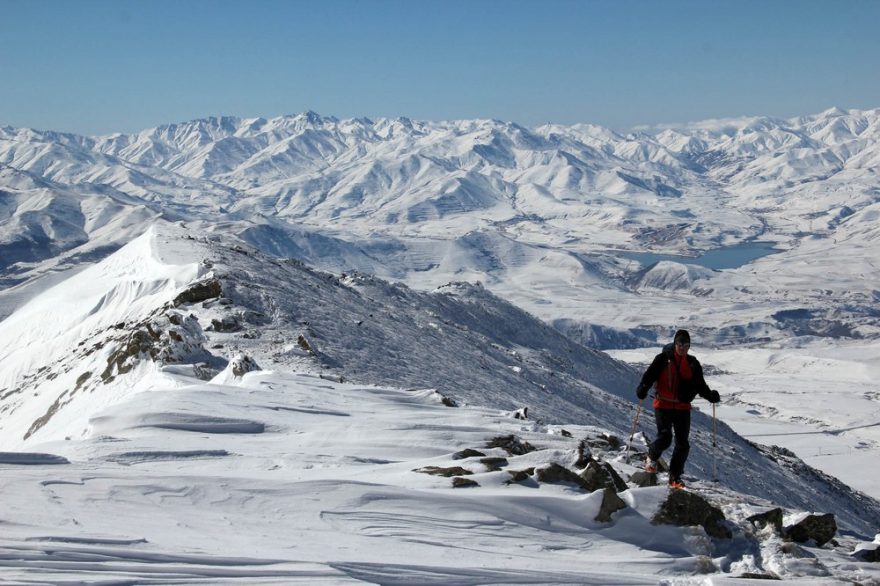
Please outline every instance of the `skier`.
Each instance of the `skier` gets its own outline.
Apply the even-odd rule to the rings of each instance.
[[[690,336],[686,330],[678,330],[674,336],[673,343],[667,344],[645,372],[635,392],[640,401],[644,399],[652,385],[656,384],[653,404],[658,435],[648,446],[648,453],[645,470],[650,473],[657,473],[657,461],[672,442],[674,433],[675,444],[669,467],[669,486],[673,488],[685,488],[681,478],[689,450],[689,440],[691,402],[698,394],[712,404],[721,401],[718,392],[709,388],[704,379],[702,368],[698,360],[689,354]]]

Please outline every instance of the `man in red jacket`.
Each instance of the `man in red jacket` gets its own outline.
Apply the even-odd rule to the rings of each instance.
[[[648,454],[645,470],[650,473],[657,473],[657,460],[672,443],[674,434],[675,443],[669,467],[669,485],[674,488],[685,488],[681,478],[689,450],[689,439],[691,402],[698,394],[712,404],[721,401],[718,392],[710,389],[704,379],[701,365],[695,357],[689,355],[690,337],[686,330],[677,330],[672,344],[667,344],[645,372],[636,391],[639,401],[644,399],[652,385],[656,385],[653,403],[658,436],[648,446]]]

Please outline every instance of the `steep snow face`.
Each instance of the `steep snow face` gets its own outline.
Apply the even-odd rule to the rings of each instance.
[[[198,277],[203,270],[197,262],[168,263],[157,250],[157,232],[151,228],[102,262],[85,270],[37,296],[0,324],[0,362],[4,364],[0,377],[0,396],[3,402],[3,421],[0,425],[7,445],[17,445],[44,426],[57,412],[64,411],[60,418],[67,420],[70,413],[87,414],[89,407],[76,407],[83,404],[82,395],[92,392],[97,380],[109,384],[116,373],[111,367],[114,358],[130,341],[130,332],[121,331],[122,326],[146,319],[152,313],[174,298],[181,287]],[[127,391],[123,386],[112,393],[102,393],[102,401],[113,402]],[[52,437],[67,435],[67,430],[62,425]],[[72,401],[76,405],[66,410],[61,408]]]

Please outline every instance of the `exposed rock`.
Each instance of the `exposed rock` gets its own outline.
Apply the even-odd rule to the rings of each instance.
[[[793,525],[784,527],[783,534],[785,538],[800,543],[804,543],[811,539],[820,547],[831,540],[835,535],[837,531],[837,525],[833,514],[828,513],[819,515],[811,514],[806,516],[797,523]]]
[[[460,476],[473,474],[472,472],[461,467],[449,467],[445,468],[434,466],[425,467],[414,470],[414,471],[426,474],[448,477]]]
[[[638,471],[630,476],[630,482],[640,487],[649,487],[658,485],[657,473],[650,473],[643,471]]]
[[[761,529],[769,525],[773,527],[776,533],[782,534],[783,516],[783,510],[780,508],[775,508],[764,512],[750,516],[747,519],[752,525],[759,529]]]
[[[107,361],[107,366],[100,378],[105,382],[110,382],[116,375],[128,373],[134,366],[141,355],[145,355],[155,359],[159,351],[154,346],[158,338],[153,329],[137,330],[132,333],[124,344],[111,353]]]
[[[439,391],[435,390],[434,393],[440,400],[443,405],[449,407],[458,407],[457,402],[453,399],[445,395]]]
[[[469,458],[474,457],[484,457],[485,454],[476,450],[469,448],[466,449],[453,454],[452,459],[457,460]]]
[[[209,328],[216,332],[223,333],[234,333],[242,330],[243,328],[238,318],[234,316],[225,316],[220,319],[212,319]]]
[[[261,312],[250,310],[244,310],[241,314],[240,318],[245,322],[256,326],[266,325],[271,322],[271,318],[265,314]]]
[[[569,438],[573,437],[571,433],[564,429],[561,429],[560,431],[560,435],[563,435],[561,436]]]
[[[453,488],[479,487],[479,484],[474,480],[456,476],[452,480],[452,484]]]
[[[553,484],[568,483],[573,484],[584,490],[589,490],[587,485],[583,478],[566,468],[555,463],[535,469],[536,476],[540,482]]]
[[[241,355],[241,354],[234,357],[231,361],[231,368],[232,374],[236,377],[240,377],[249,372],[258,371],[261,369],[254,359],[246,355]]]
[[[208,381],[215,377],[220,371],[219,369],[211,367],[208,363],[197,363],[193,365],[193,374],[200,380]]]
[[[876,542],[860,544],[852,554],[855,558],[865,562],[871,562],[873,563],[880,562],[880,543]]]
[[[301,333],[298,337],[297,342],[298,346],[304,351],[312,355],[316,355],[316,352],[311,344]]]
[[[513,417],[520,420],[528,420],[528,407],[523,407],[518,410],[514,412]]]
[[[172,303],[176,307],[185,304],[192,304],[219,297],[223,291],[220,283],[216,278],[203,282],[192,284],[185,290],[176,296]]]
[[[488,458],[483,458],[479,461],[486,466],[489,471],[496,471],[501,470],[501,467],[508,465],[508,459],[501,457],[486,457]]]
[[[507,436],[501,436],[493,438],[487,445],[487,448],[502,448],[512,455],[523,455],[537,450],[536,448],[527,442],[521,440],[512,434]]]
[[[708,535],[718,538],[729,538],[733,535],[725,525],[726,520],[721,510],[713,506],[703,498],[693,492],[685,490],[672,490],[652,520],[652,524],[668,524],[678,526],[702,526]]]
[[[594,520],[605,523],[612,521],[611,517],[614,512],[621,510],[627,507],[626,503],[618,496],[616,491],[610,487],[605,487],[603,494],[603,498],[599,513],[596,516]]]
[[[778,576],[771,574],[756,573],[748,572],[735,576],[735,578],[743,579],[762,580],[782,580]]]
[[[594,461],[591,453],[587,445],[586,439],[580,441],[578,447],[578,458],[574,465],[575,468],[584,469],[590,462]]]
[[[527,480],[535,474],[535,467],[525,469],[516,471],[508,471],[512,478],[509,482],[523,482]]]
[[[591,447],[606,451],[611,450],[617,450],[622,445],[620,439],[611,434],[605,433],[598,436],[588,438],[584,441]]]
[[[608,488],[612,488],[617,493],[628,489],[627,485],[610,464],[603,462],[591,461],[580,475],[590,492],[601,489]]]
[[[79,389],[91,376],[91,372],[84,372],[76,379],[75,384],[75,391]]]

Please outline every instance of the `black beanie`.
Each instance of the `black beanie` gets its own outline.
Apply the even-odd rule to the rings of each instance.
[[[690,336],[687,330],[681,329],[675,333],[673,342],[675,343],[681,342],[690,344]]]

